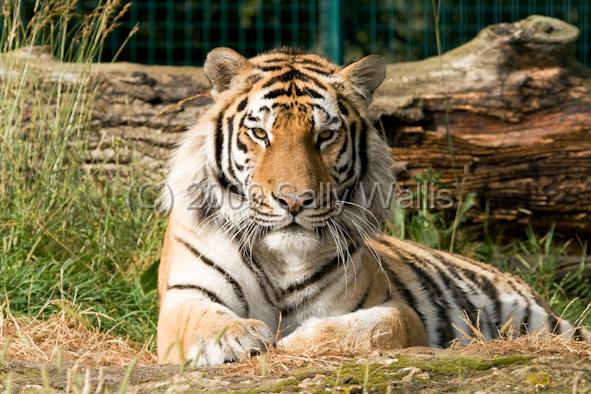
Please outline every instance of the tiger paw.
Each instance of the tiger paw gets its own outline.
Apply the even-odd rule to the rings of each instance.
[[[347,336],[347,326],[346,322],[338,321],[343,319],[332,317],[327,318],[311,318],[307,320],[294,331],[282,339],[277,343],[277,347],[290,353],[300,353],[305,351],[320,354],[332,351],[339,347]]]
[[[164,363],[182,364],[187,363],[193,366],[215,365],[242,359],[254,353],[265,351],[273,341],[273,334],[266,324],[259,320],[241,318],[227,309],[211,304],[204,304],[200,302],[186,302],[169,308],[165,303],[161,310],[158,325],[158,354],[159,362]]]
[[[195,338],[188,347],[185,353],[185,360],[191,365],[197,367],[211,365],[216,365],[241,360],[250,356],[267,350],[271,345],[273,338],[271,330],[262,322],[254,319],[242,319],[238,318],[214,323],[205,330],[196,332]]]
[[[307,320],[294,331],[279,341],[277,346],[288,352],[297,353],[304,351],[316,354],[333,353],[365,352],[380,349],[396,349],[405,347],[426,345],[426,338],[423,334],[422,324],[418,318],[406,307],[395,308],[387,306],[379,306],[343,315],[321,318],[311,318]]]

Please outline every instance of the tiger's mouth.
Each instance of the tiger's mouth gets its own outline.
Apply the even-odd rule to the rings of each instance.
[[[320,227],[324,227],[324,224],[317,226],[312,226],[308,224],[297,221],[296,218],[292,218],[291,221],[276,225],[271,227],[270,231],[280,231],[288,233],[295,233],[312,232],[316,230]]]
[[[301,231],[304,227],[300,224],[296,223],[295,220],[289,224],[280,229],[282,229],[285,231]]]
[[[271,232],[276,231],[281,231],[286,233],[290,233],[294,234],[299,233],[318,233],[323,231],[328,226],[329,220],[319,220],[311,221],[297,216],[291,218],[291,220],[285,222],[274,226],[270,229]]]

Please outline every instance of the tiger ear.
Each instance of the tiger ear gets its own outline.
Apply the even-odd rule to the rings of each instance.
[[[229,88],[233,78],[250,65],[247,59],[234,50],[229,48],[220,47],[214,49],[209,52],[205,60],[204,67],[204,72],[211,85],[211,93],[213,97]]]
[[[342,68],[339,73],[343,78],[347,82],[352,86],[356,93],[365,99],[367,103],[371,102],[374,92],[384,80],[386,73],[386,62],[383,57],[376,55],[369,55],[352,62]]]

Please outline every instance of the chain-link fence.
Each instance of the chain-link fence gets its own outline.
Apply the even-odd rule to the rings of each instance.
[[[535,13],[559,18],[579,27],[581,34],[577,49],[579,61],[591,67],[591,0],[367,0],[355,1],[333,0],[237,0],[205,1],[183,0],[135,0],[121,27],[116,31],[104,52],[105,59],[111,58],[134,26],[139,23],[140,30],[129,42],[118,60],[152,64],[181,64],[200,65],[209,49],[219,46],[229,46],[248,56],[279,45],[299,46],[321,52],[341,63],[367,53],[381,53],[392,62],[420,59],[437,54],[435,30],[440,29],[441,49],[445,51],[464,43],[489,24],[516,21]],[[94,7],[98,0],[80,0],[79,9],[84,10]],[[439,25],[434,21],[439,13]]]

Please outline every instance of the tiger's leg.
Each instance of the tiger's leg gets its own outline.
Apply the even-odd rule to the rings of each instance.
[[[173,363],[180,364],[189,361],[195,366],[214,365],[241,359],[253,353],[266,350],[272,341],[272,332],[263,322],[258,320],[241,318],[224,306],[191,294],[190,289],[170,289],[163,300],[158,322],[158,358],[160,363]]]
[[[281,340],[278,345],[288,351],[295,351],[312,350],[321,353],[327,351],[348,351],[361,352],[379,349],[395,349],[413,346],[427,346],[427,338],[425,329],[420,319],[414,311],[406,305],[398,302],[389,302],[381,305],[338,316],[319,318],[311,318],[307,320],[293,332]]]

